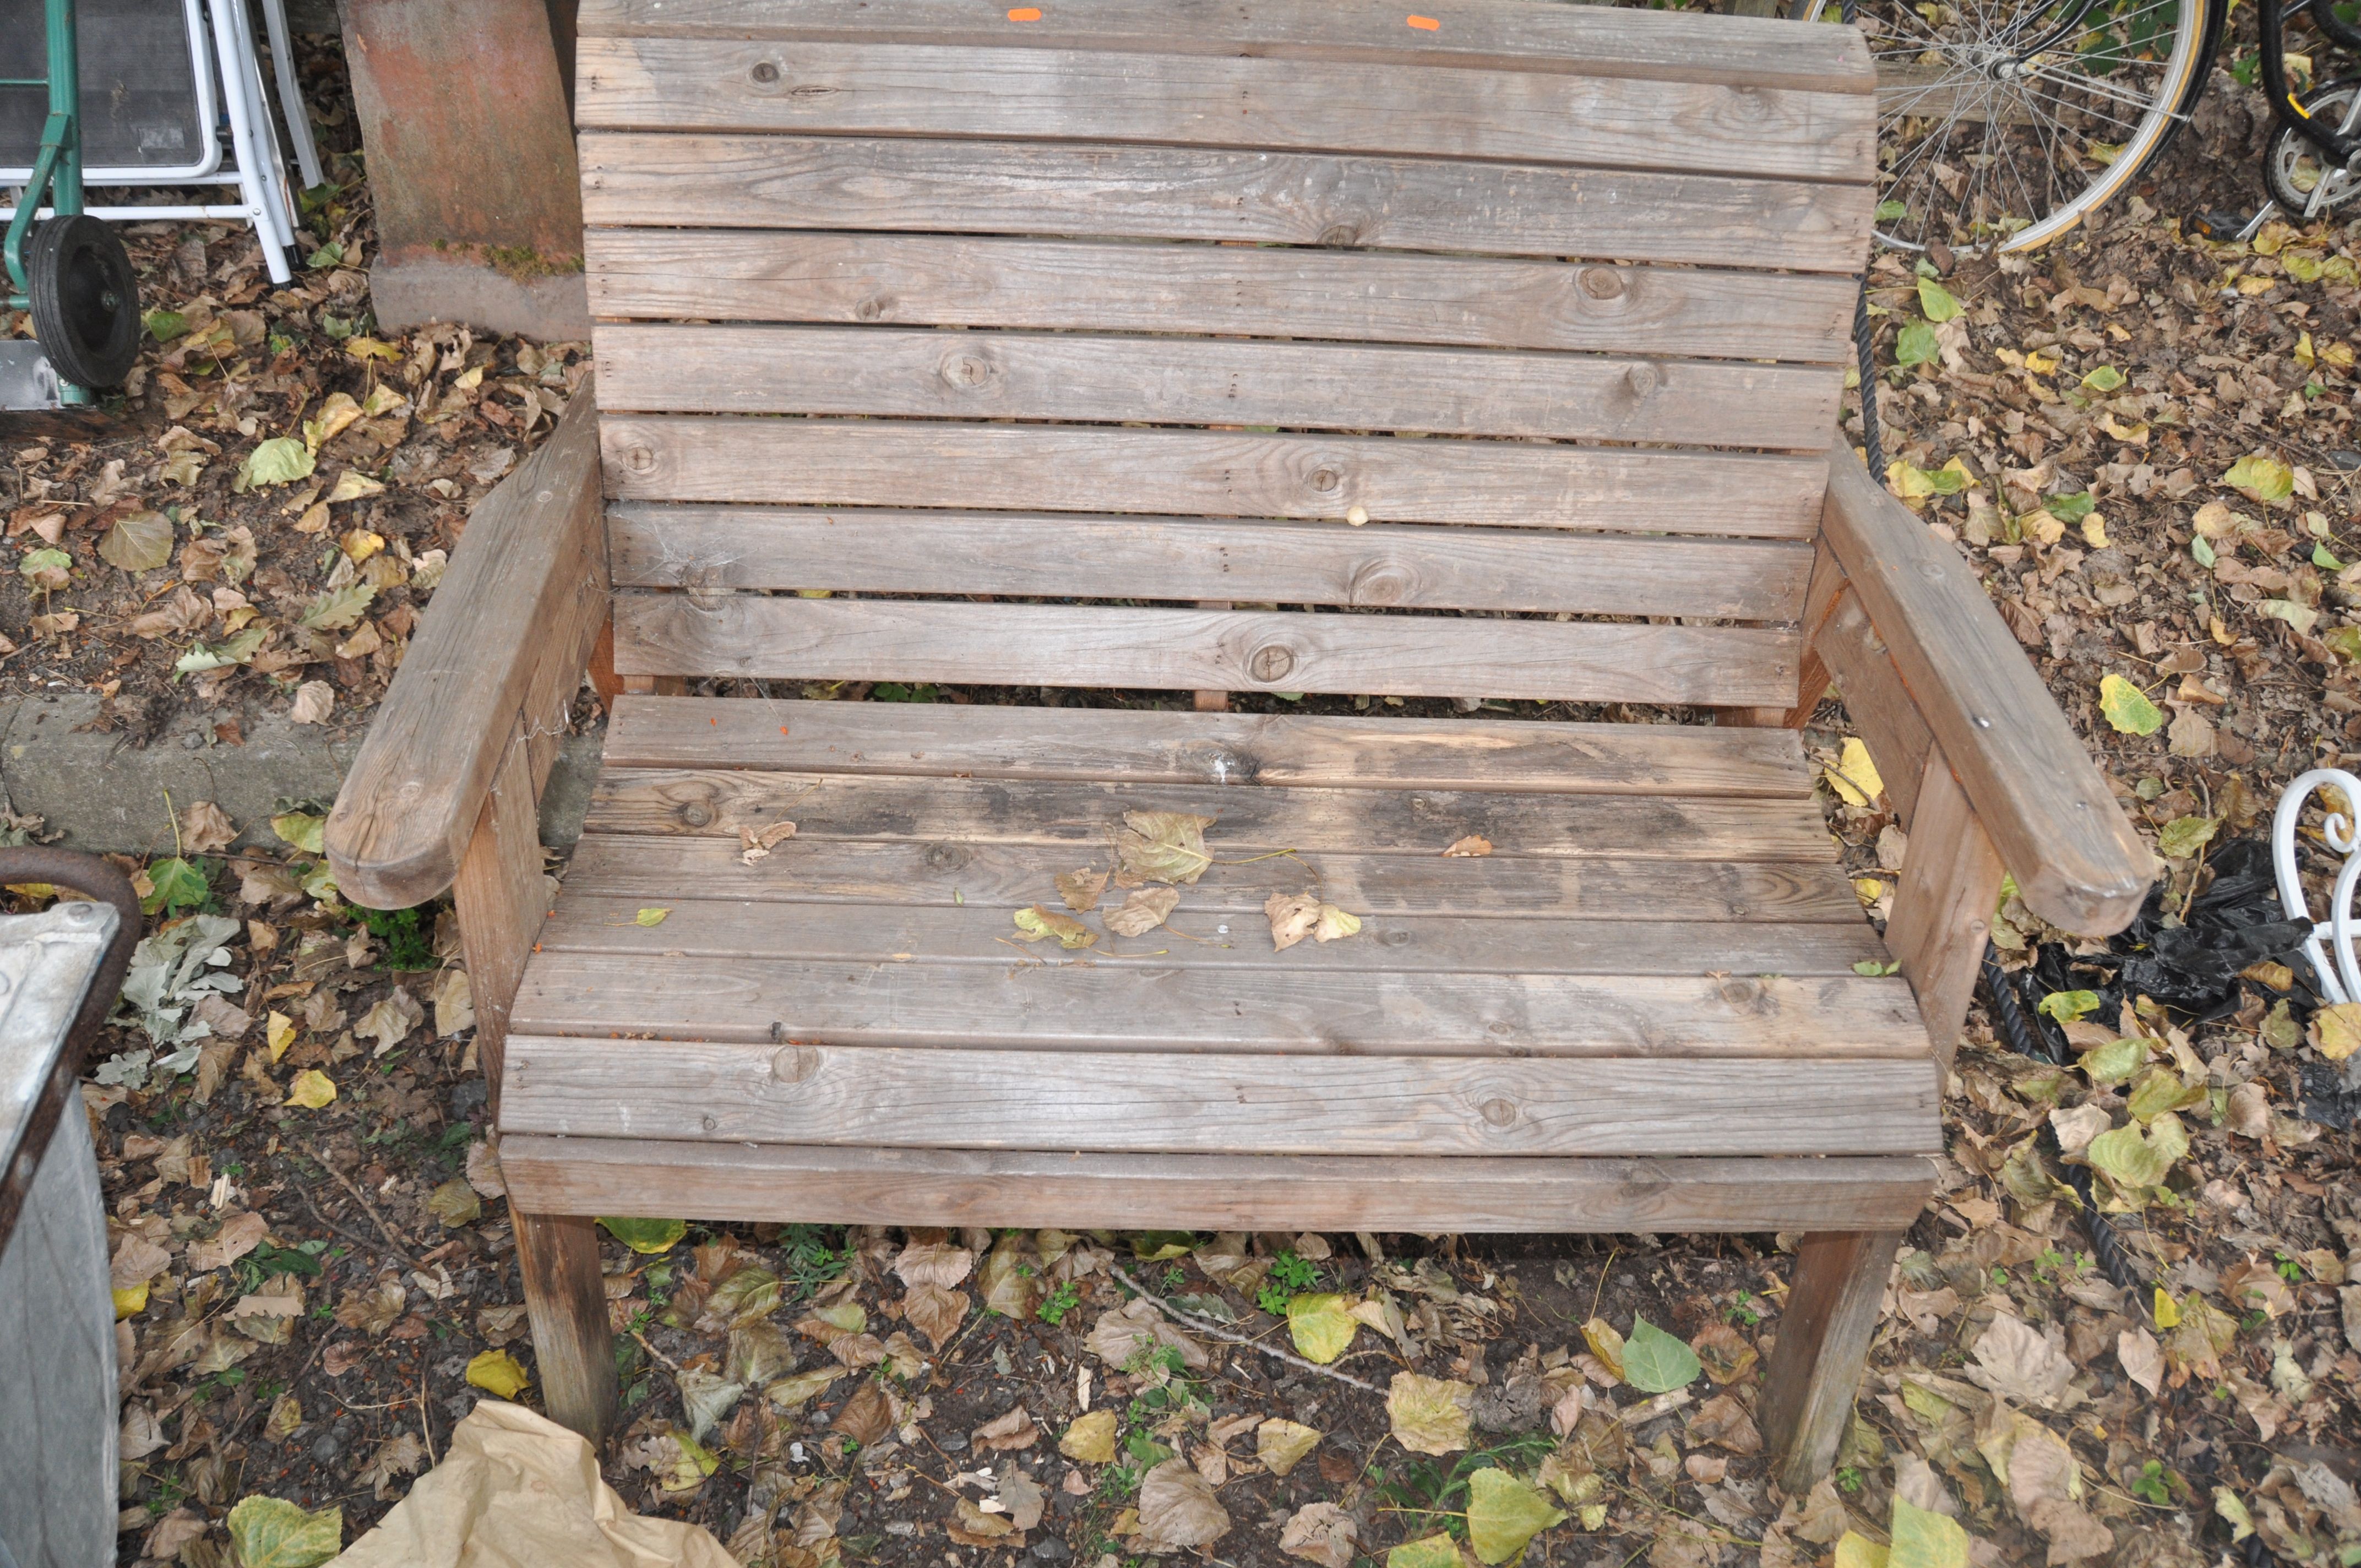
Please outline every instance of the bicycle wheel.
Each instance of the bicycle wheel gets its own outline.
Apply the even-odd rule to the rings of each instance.
[[[2275,128],[2263,164],[2268,192],[2284,212],[2298,221],[2308,222],[2347,206],[2361,193],[2361,180],[2327,160],[2310,140],[2283,124]],[[2361,78],[2345,78],[2315,89],[2299,100],[2308,114],[2349,136],[2361,129]]]
[[[1938,239],[1955,251],[2029,250],[2064,234],[2121,191],[2171,141],[2202,92],[2226,7],[2220,0],[1864,0],[1856,13],[1879,69],[1881,190],[1876,233],[1890,247],[1918,251]]]

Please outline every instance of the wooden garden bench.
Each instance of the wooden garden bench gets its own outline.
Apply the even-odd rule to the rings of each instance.
[[[1930,1192],[1940,1090],[2005,865],[2034,910],[2075,931],[2114,931],[2141,901],[2150,860],[1964,564],[1831,443],[1874,197],[1872,71],[1850,29],[1497,0],[1442,0],[1428,17],[1369,0],[1112,0],[1005,11],[983,0],[583,0],[577,91],[597,371],[546,445],[478,507],[328,824],[345,894],[397,908],[456,887],[547,1408],[597,1435],[616,1409],[593,1214],[889,1223],[1413,1231],[1804,1231],[1765,1382],[1763,1421],[1790,1486],[1826,1468],[1850,1405],[1895,1245]],[[1011,939],[1060,872],[1115,864],[1109,840],[1133,810],[1202,814],[1211,864],[1162,929],[1072,952]],[[1834,675],[1909,828],[1908,858],[1882,942],[1838,863],[1797,730]],[[1689,722],[1605,723],[1230,714],[1221,693],[1348,693],[1663,706]],[[588,827],[555,905],[546,899],[534,810],[569,701],[620,677]],[[783,700],[813,680],[1009,686],[1043,706]],[[1363,919],[1358,936],[1273,950],[1265,900],[1307,890]],[[1057,707],[1054,688],[1143,688],[1156,707]]]

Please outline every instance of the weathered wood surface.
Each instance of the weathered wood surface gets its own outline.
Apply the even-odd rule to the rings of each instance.
[[[501,1118],[504,1130],[574,1136],[934,1148],[1051,1149],[1102,1152],[1460,1156],[1908,1155],[1940,1151],[1937,1080],[1919,1045],[1917,1060],[1563,1060],[1016,1050],[939,1050],[550,1038],[512,1036]]]
[[[324,833],[339,889],[354,902],[382,908],[412,907],[451,886],[476,831],[489,788],[521,718],[547,722],[578,684],[587,651],[605,613],[606,551],[600,514],[597,412],[590,382],[584,382],[548,441],[479,503],[348,773]]]
[[[1759,1400],[1766,1448],[1774,1476],[1785,1490],[1802,1496],[1827,1472],[1852,1420],[1853,1407],[1879,1320],[1881,1302],[1905,1231],[1897,1228],[1857,1231],[1818,1230],[1804,1236]]]
[[[581,37],[576,53],[577,121],[586,128],[644,131],[770,131],[884,137],[945,137],[1256,147],[1293,151],[1375,153],[1865,183],[1873,171],[1875,104],[1869,94],[1703,82],[1668,74],[1653,80],[1431,65],[1388,73],[1376,93],[1368,67],[1357,61],[1141,51],[855,43]]]
[[[512,729],[511,742],[495,772],[478,821],[452,887],[477,1024],[474,1040],[478,1063],[491,1088],[492,1108],[497,1113],[502,1045],[508,1031],[511,1006],[546,912],[548,883],[542,866],[536,797],[522,726]]]
[[[832,773],[1302,786],[1658,795],[1702,795],[1721,799],[1810,795],[1817,776],[1793,734],[1738,733],[1688,726],[1246,714],[1199,715],[1160,710],[697,698],[653,701],[623,697],[613,713],[604,752],[608,767],[721,767]]]
[[[599,1256],[600,1238],[594,1219],[577,1214],[555,1214],[530,1211],[511,1193],[511,1216],[533,1342],[535,1369],[545,1409],[551,1418],[600,1444],[612,1431],[618,1416],[619,1394]]]
[[[22,1568],[87,1568],[114,1559],[116,1538],[119,1397],[113,1306],[108,1289],[108,1219],[82,1097],[71,1094],[38,1163],[0,1262],[0,1554]]]
[[[1102,932],[1086,960],[1100,967],[1236,969],[1381,973],[1697,975],[1712,971],[1801,977],[1850,975],[1857,962],[1885,962],[1887,950],[1868,925],[1657,922],[1621,919],[1367,916],[1359,939],[1273,949],[1266,921],[1216,907],[1201,907],[1194,897],[1163,927],[1132,938]],[[570,893],[539,933],[541,951],[611,954],[630,958],[776,958],[803,961],[970,964],[1003,970],[1025,961],[1061,962],[1067,954],[1018,944],[1008,907],[884,905],[852,914],[837,905],[807,902],[721,900],[712,890],[684,880],[697,898],[674,894],[660,926],[640,924],[641,896]],[[1096,931],[1123,898],[1114,888],[1094,915],[1082,917]],[[1041,901],[1060,914],[1068,911],[1052,892]]]
[[[1345,534],[1338,524],[1212,519],[619,503],[608,514],[616,585],[705,590],[820,588],[840,591],[1200,600],[1218,596],[1258,603],[1667,616],[1751,621],[1793,621],[1799,608],[1812,549],[1800,542],[1565,536],[1521,531],[1372,524]]]
[[[1831,368],[1481,349],[899,328],[605,323],[595,330],[602,403],[609,411],[769,413],[1275,426],[1358,432],[1375,430],[1819,451],[1835,419],[1842,382]]]
[[[1851,282],[1841,277],[1186,244],[1158,245],[925,235],[592,228],[584,239],[591,309],[598,316],[1026,328],[1108,332],[1180,332],[1842,364],[1850,353]]]
[[[1499,856],[1446,861],[1431,853],[1386,855],[1323,852],[1314,862],[1323,896],[1367,918],[1437,915],[1471,920],[1613,919],[1647,923],[1762,920],[1866,927],[1852,887],[1836,864],[1642,860],[1587,861]],[[1037,846],[914,841],[903,843],[799,839],[751,868],[741,864],[737,839],[657,837],[592,832],[580,840],[569,867],[566,898],[630,897],[640,906],[662,905],[686,894],[767,902],[1015,909],[1055,896],[1044,880],[1045,855]],[[1275,857],[1245,864],[1215,864],[1188,891],[1191,912],[1257,918],[1270,894],[1303,891],[1302,860]],[[1076,850],[1059,858],[1106,866],[1110,857]]]
[[[1514,442],[866,420],[618,414],[599,422],[609,495],[618,499],[972,508],[983,491],[998,510],[1171,512],[1223,516],[1342,519],[1357,505],[1374,520],[1799,539],[1810,538],[1828,466],[1823,456],[1638,450]]]
[[[1834,608],[1811,642],[1813,651],[1838,687],[1850,722],[1872,755],[1888,798],[1905,829],[1914,823],[1921,782],[1934,749],[1933,733],[1905,686],[1883,641],[1856,594],[1849,587],[1839,589]]]
[[[2041,917],[2078,933],[2103,937],[2134,918],[2153,879],[2154,861],[1967,565],[1868,476],[1849,447],[1832,449],[1825,534],[1886,647],[1910,696],[2027,904]]]
[[[1389,853],[1444,859],[1443,850],[1467,834],[1483,834],[1495,847],[1484,861],[1525,856],[1715,861],[1776,861],[1825,864],[1831,861],[1826,825],[1809,798],[1762,801],[1447,791],[1273,789],[1099,781],[988,781],[731,770],[632,769],[602,772],[586,817],[585,832],[708,836],[730,839],[789,818],[798,824],[794,844],[845,839],[1039,846],[1059,855],[1101,855],[1127,811],[1185,811],[1214,818],[1204,843],[1217,861],[1271,852]]]
[[[1938,1058],[1948,1069],[1978,979],[2004,878],[2004,867],[1939,749],[1927,761],[1886,935],[1903,976],[1910,981]]]
[[[1897,978],[1370,974],[1206,969],[1115,969],[1013,955],[1003,973],[979,977],[972,967],[891,963],[884,954],[862,966],[772,959],[658,959],[625,962],[610,956],[543,952],[531,964],[512,1014],[511,1059],[520,1036],[643,1036],[681,1043],[642,1052],[675,1073],[689,1041],[754,1044],[801,1036],[850,1045],[909,1046],[960,1051],[997,1044],[1054,1053],[1093,1050],[1138,1056],[1252,1051],[1277,1055],[1396,1053],[1455,1056],[1905,1060],[1932,1086],[1927,1035],[1906,985]]]
[[[1303,57],[1394,67],[1437,65],[1851,93],[1869,93],[1873,85],[1864,45],[1838,28],[1800,29],[1744,18],[1658,13],[1640,25],[1611,9],[1554,5],[1455,5],[1439,11],[1433,30],[1408,27],[1400,5],[1380,0],[1095,0],[1088,6],[1058,6],[1026,23],[960,0],[871,0],[858,7],[814,0],[585,0],[578,16],[581,36],[761,39],[785,42],[936,43],[977,47],[1144,49],[1283,59]]]
[[[1148,688],[1389,694],[1671,703],[1784,703],[1795,689],[1798,638],[1778,629],[1367,615],[728,596],[702,602],[683,594],[621,593],[615,601],[615,655],[619,672],[1018,685],[1064,684]]]
[[[1199,148],[718,134],[584,131],[579,139],[586,220],[594,225],[844,229],[1102,238],[1187,239],[1561,258],[1577,258],[1857,274],[1872,233],[1872,195],[1866,185],[1768,181],[1679,173],[1574,170],[1528,163],[1497,164]]]
[[[1809,1213],[1834,1224],[1899,1227],[1915,1221],[1932,1186],[1932,1165],[1924,1157],[1603,1159],[1164,1156],[763,1146],[753,1147],[638,1139],[566,1139],[515,1133],[502,1140],[502,1172],[517,1200],[554,1212],[611,1213],[648,1207],[721,1221],[943,1225],[1257,1228],[1284,1214],[1292,1226],[1334,1232],[1771,1231]]]

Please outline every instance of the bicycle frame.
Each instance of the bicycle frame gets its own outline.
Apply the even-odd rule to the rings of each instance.
[[[47,86],[50,104],[40,148],[26,188],[5,236],[5,264],[10,288],[10,309],[30,309],[24,250],[44,192],[49,192],[52,210],[62,216],[83,212],[82,167],[79,107],[79,79],[75,0],[45,0],[46,81],[0,80],[0,86]]]

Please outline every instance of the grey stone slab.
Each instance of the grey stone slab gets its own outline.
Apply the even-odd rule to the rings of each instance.
[[[363,725],[298,726],[277,715],[262,718],[236,747],[214,740],[211,724],[196,715],[177,721],[141,750],[122,734],[94,730],[101,701],[89,693],[0,699],[0,799],[14,812],[39,816],[66,846],[98,852],[170,853],[174,843],[170,813],[200,799],[217,803],[240,830],[238,847],[279,847],[268,819],[291,801],[331,802],[365,734]],[[544,792],[541,825],[544,843],[566,849],[578,838],[601,751],[602,732],[567,738]]]

